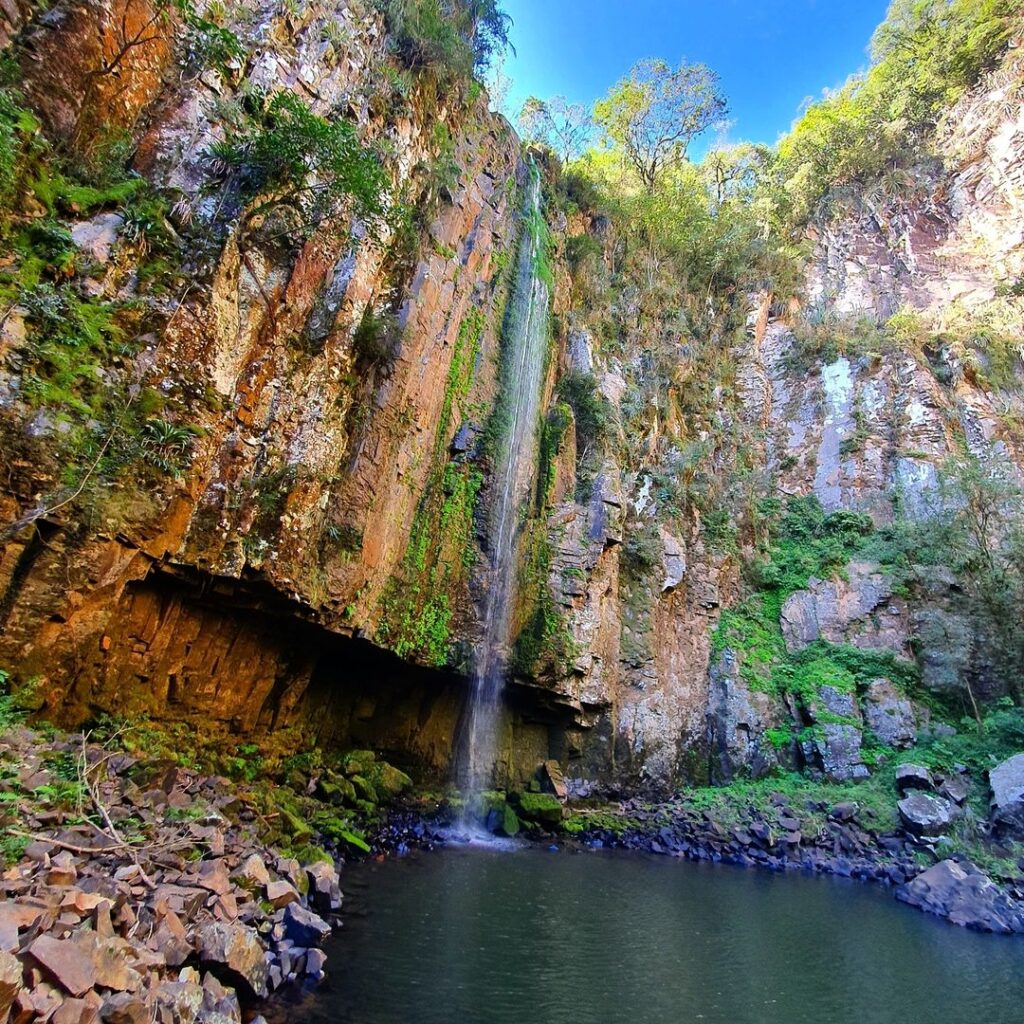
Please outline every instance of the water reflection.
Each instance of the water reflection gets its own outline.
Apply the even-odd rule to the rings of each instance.
[[[292,1012],[288,1020],[313,1024],[452,1024],[647,1024],[704,1020],[708,1024],[949,1024],[1016,1024],[1024,1019],[1024,941],[966,932],[902,906],[877,889],[845,880],[784,876],[635,856],[460,849],[362,868],[348,874],[348,908],[365,908],[365,917],[354,913],[329,950],[330,983]]]

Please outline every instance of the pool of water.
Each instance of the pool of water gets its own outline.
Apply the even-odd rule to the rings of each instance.
[[[346,925],[329,943],[328,980],[315,992],[284,1009],[285,1020],[298,1024],[673,1024],[692,1021],[714,1024],[1015,1024],[1024,1021],[1024,940],[971,933],[903,906],[877,887],[838,879],[783,875],[629,854],[552,852],[527,848],[512,852],[460,848],[350,869],[345,873]]]

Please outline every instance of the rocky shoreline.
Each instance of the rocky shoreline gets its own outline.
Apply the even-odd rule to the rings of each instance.
[[[227,778],[137,757],[85,737],[16,726],[0,737],[0,802],[6,806],[4,855],[12,862],[0,879],[0,1022],[69,1024],[238,1024],[269,1005],[273,993],[321,980],[325,967],[324,940],[339,923],[342,900],[339,872],[349,854],[321,835],[297,857],[265,841],[279,832],[247,788]],[[882,883],[900,900],[963,927],[1002,934],[1024,934],[1024,859],[1017,864],[1018,876],[995,881],[961,853],[951,853],[941,833],[951,820],[971,815],[965,779],[935,777],[921,765],[899,765],[896,774],[900,826],[895,827],[870,803],[813,801],[806,792],[765,789],[757,802],[739,791],[716,790],[713,805],[689,793],[655,804],[632,798],[618,804],[570,809],[552,793],[507,795],[519,814],[491,808],[490,824],[511,822],[525,840],[568,848],[611,848],[772,870],[823,873]],[[358,838],[364,856],[385,857],[455,845],[452,807],[436,800],[378,809]],[[1016,826],[1013,772],[994,772],[994,815],[983,827]],[[320,770],[294,783],[309,792],[342,787],[344,776]],[[373,756],[360,751],[360,764]]]
[[[768,806],[737,806],[726,825],[709,812],[696,809],[681,799],[653,806],[630,800],[621,805],[618,822],[581,830],[576,840],[587,845],[649,852],[659,855],[779,871],[799,871],[834,875],[878,883],[890,888],[897,900],[969,929],[1005,934],[1024,934],[1024,857],[1017,865],[1020,875],[1009,884],[999,884],[961,854],[943,855],[942,846],[930,837],[917,835],[906,829],[882,830],[856,802],[846,801],[830,806],[820,804],[799,808],[783,794],[776,794]]]

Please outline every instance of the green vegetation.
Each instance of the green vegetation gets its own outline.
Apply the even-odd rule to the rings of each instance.
[[[772,198],[794,223],[802,223],[823,204],[836,201],[845,187],[875,183],[881,194],[897,199],[913,190],[913,178],[904,171],[927,153],[932,132],[944,112],[995,63],[1005,48],[1018,5],[1012,0],[895,0],[872,42],[872,64],[865,74],[852,78],[839,90],[811,106],[779,145]]]
[[[453,612],[452,598],[464,583],[475,558],[474,515],[483,475],[471,462],[448,460],[445,453],[453,430],[466,411],[462,408],[471,390],[485,321],[482,311],[472,307],[460,324],[447,377],[439,420],[430,459],[431,473],[417,508],[400,574],[389,581],[381,598],[377,638],[401,657],[413,657],[432,665],[443,666],[451,661],[450,626]]]
[[[395,52],[404,65],[418,72],[431,74],[439,84],[450,86],[469,82],[474,74],[485,72],[492,62],[509,44],[508,34],[511,22],[495,0],[375,0],[376,5],[384,14]]]
[[[598,463],[605,437],[610,425],[611,413],[610,403],[599,392],[597,379],[592,374],[579,371],[570,371],[558,381],[558,395],[571,410],[575,424],[577,472],[577,498],[585,502],[589,497],[593,474]]]
[[[360,216],[380,217],[387,206],[387,179],[376,155],[360,143],[354,125],[336,114],[331,120],[315,114],[295,93],[281,92],[269,96],[256,90],[244,93],[233,118],[224,123],[225,137],[211,146],[211,155],[234,174],[243,202],[262,199],[249,218],[273,208],[287,207],[299,215],[299,228],[307,231],[333,212],[342,200],[351,200]]]
[[[610,139],[621,148],[636,174],[647,188],[653,189],[660,175],[680,165],[685,160],[688,144],[725,114],[728,105],[719,91],[717,75],[703,64],[682,64],[675,70],[662,60],[641,60],[631,70],[629,76],[613,87],[606,98],[595,104],[594,120]]]
[[[749,596],[736,607],[723,611],[711,642],[714,656],[729,647],[739,655],[741,675],[752,689],[782,695],[792,694],[806,704],[816,699],[820,687],[828,685],[840,692],[851,693],[879,676],[886,676],[906,691],[912,691],[919,679],[916,665],[887,651],[865,650],[847,645],[817,641],[792,654],[786,651],[780,624],[780,612],[787,596],[806,587],[811,578],[828,579],[841,573],[846,563],[873,540],[873,526],[866,515],[844,511],[825,513],[814,495],[790,499],[784,512],[770,530],[770,540],[764,553],[747,567]]]

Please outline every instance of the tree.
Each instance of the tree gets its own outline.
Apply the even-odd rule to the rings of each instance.
[[[644,59],[634,65],[628,76],[613,87],[606,98],[595,104],[594,119],[611,141],[622,148],[627,159],[647,187],[652,189],[662,171],[684,162],[690,142],[724,115],[728,106],[718,87],[718,75],[703,64],[681,63],[678,69],[673,69],[662,59]]]
[[[700,165],[708,180],[708,186],[716,203],[720,205],[730,198],[751,198],[772,158],[771,150],[763,144],[740,143],[732,146],[717,146],[709,151]]]
[[[519,118],[520,127],[526,137],[550,146],[565,164],[582,155],[588,144],[593,128],[592,121],[582,104],[571,104],[563,96],[556,96],[547,101],[531,96],[524,102]]]

